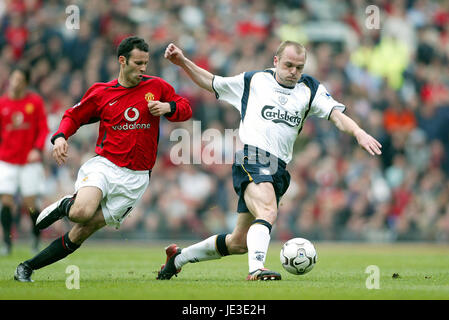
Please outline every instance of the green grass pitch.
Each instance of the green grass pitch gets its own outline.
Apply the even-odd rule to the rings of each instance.
[[[152,300],[295,300],[310,299],[319,300],[424,299],[449,299],[449,251],[447,245],[424,244],[375,244],[315,243],[318,254],[318,262],[311,272],[302,276],[291,275],[282,268],[279,261],[280,243],[273,242],[268,253],[266,267],[280,272],[284,278],[280,281],[264,282],[249,282],[244,280],[247,274],[247,255],[231,256],[217,260],[185,265],[178,277],[168,281],[155,281],[156,273],[165,259],[164,246],[170,243],[139,243],[128,241],[108,243],[91,240],[87,242],[74,254],[33,274],[34,283],[20,283],[13,280],[13,273],[18,263],[31,257],[28,246],[23,244],[15,247],[12,256],[0,257],[0,300],[68,299],[133,300],[147,299]],[[365,272],[369,265],[376,265],[380,270],[379,289],[368,289],[365,285],[370,274]],[[67,278],[75,274],[66,272],[69,265],[76,265],[79,269],[79,289],[68,289],[66,285]]]

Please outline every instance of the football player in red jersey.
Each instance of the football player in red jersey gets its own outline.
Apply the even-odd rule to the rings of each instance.
[[[68,140],[80,126],[99,121],[99,133],[95,150],[97,155],[83,164],[79,171],[73,195],[68,195],[43,210],[37,220],[36,226],[41,230],[64,216],[75,223],[69,232],[57,239],[33,258],[22,263],[17,267],[14,278],[19,281],[31,281],[31,275],[33,271],[59,260],[74,252],[90,235],[107,225],[118,228],[142,196],[148,185],[151,171],[156,159],[159,134],[160,116],[164,116],[171,122],[185,121],[191,118],[192,111],[188,100],[176,94],[172,86],[161,78],[145,75],[149,59],[149,46],[143,39],[136,37],[128,37],[121,42],[118,48],[118,61],[120,65],[119,78],[107,83],[95,83],[86,93],[80,102],[65,112],[58,130],[50,139],[54,145],[52,154],[58,165],[66,162],[68,154]]]
[[[42,153],[48,133],[47,122],[43,100],[38,94],[28,90],[29,76],[29,70],[17,68],[11,72],[7,93],[0,97],[0,170],[1,220],[5,246],[1,253],[5,255],[10,254],[12,249],[11,229],[13,220],[13,213],[17,208],[14,197],[19,191],[23,199],[23,203],[33,222],[33,250],[38,251],[39,235],[39,230],[34,226],[39,212],[36,203],[44,178],[44,172],[42,162]]]

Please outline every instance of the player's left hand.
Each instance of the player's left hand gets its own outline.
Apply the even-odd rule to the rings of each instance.
[[[149,101],[148,104],[148,108],[150,112],[153,116],[161,116],[165,114],[170,112],[171,110],[170,104],[165,102],[155,101]]]
[[[32,163],[41,161],[42,157],[41,158],[41,153],[40,151],[36,149],[32,149],[28,154],[27,159],[27,163]]]
[[[366,151],[372,155],[380,155],[382,154],[381,150],[382,146],[377,140],[363,130],[360,129],[355,135],[356,138],[360,146],[364,148]]]

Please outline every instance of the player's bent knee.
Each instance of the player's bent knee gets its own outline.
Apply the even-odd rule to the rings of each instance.
[[[70,210],[69,214],[69,218],[72,222],[81,223],[85,223],[89,221],[94,215],[96,211],[96,208],[94,209],[77,205],[74,204]]]
[[[69,213],[69,218],[72,222],[79,223],[83,223],[88,221],[88,215],[85,209],[82,208],[72,207]]]
[[[275,210],[264,210],[264,211],[259,213],[256,218],[264,220],[268,222],[272,225],[276,222],[277,216],[277,211]]]

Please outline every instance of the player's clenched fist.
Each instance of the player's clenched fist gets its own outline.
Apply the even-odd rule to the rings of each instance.
[[[153,116],[161,116],[165,114],[170,112],[171,110],[170,104],[165,102],[155,101],[149,101],[148,104],[148,108],[150,112]]]
[[[53,149],[52,154],[53,157],[59,165],[60,165],[66,162],[68,155],[68,145],[67,140],[62,137],[60,137],[55,140]]]
[[[181,49],[180,49],[172,43],[170,43],[167,47],[165,51],[164,57],[170,61],[174,64],[179,65],[181,64],[184,58],[184,56]]]

